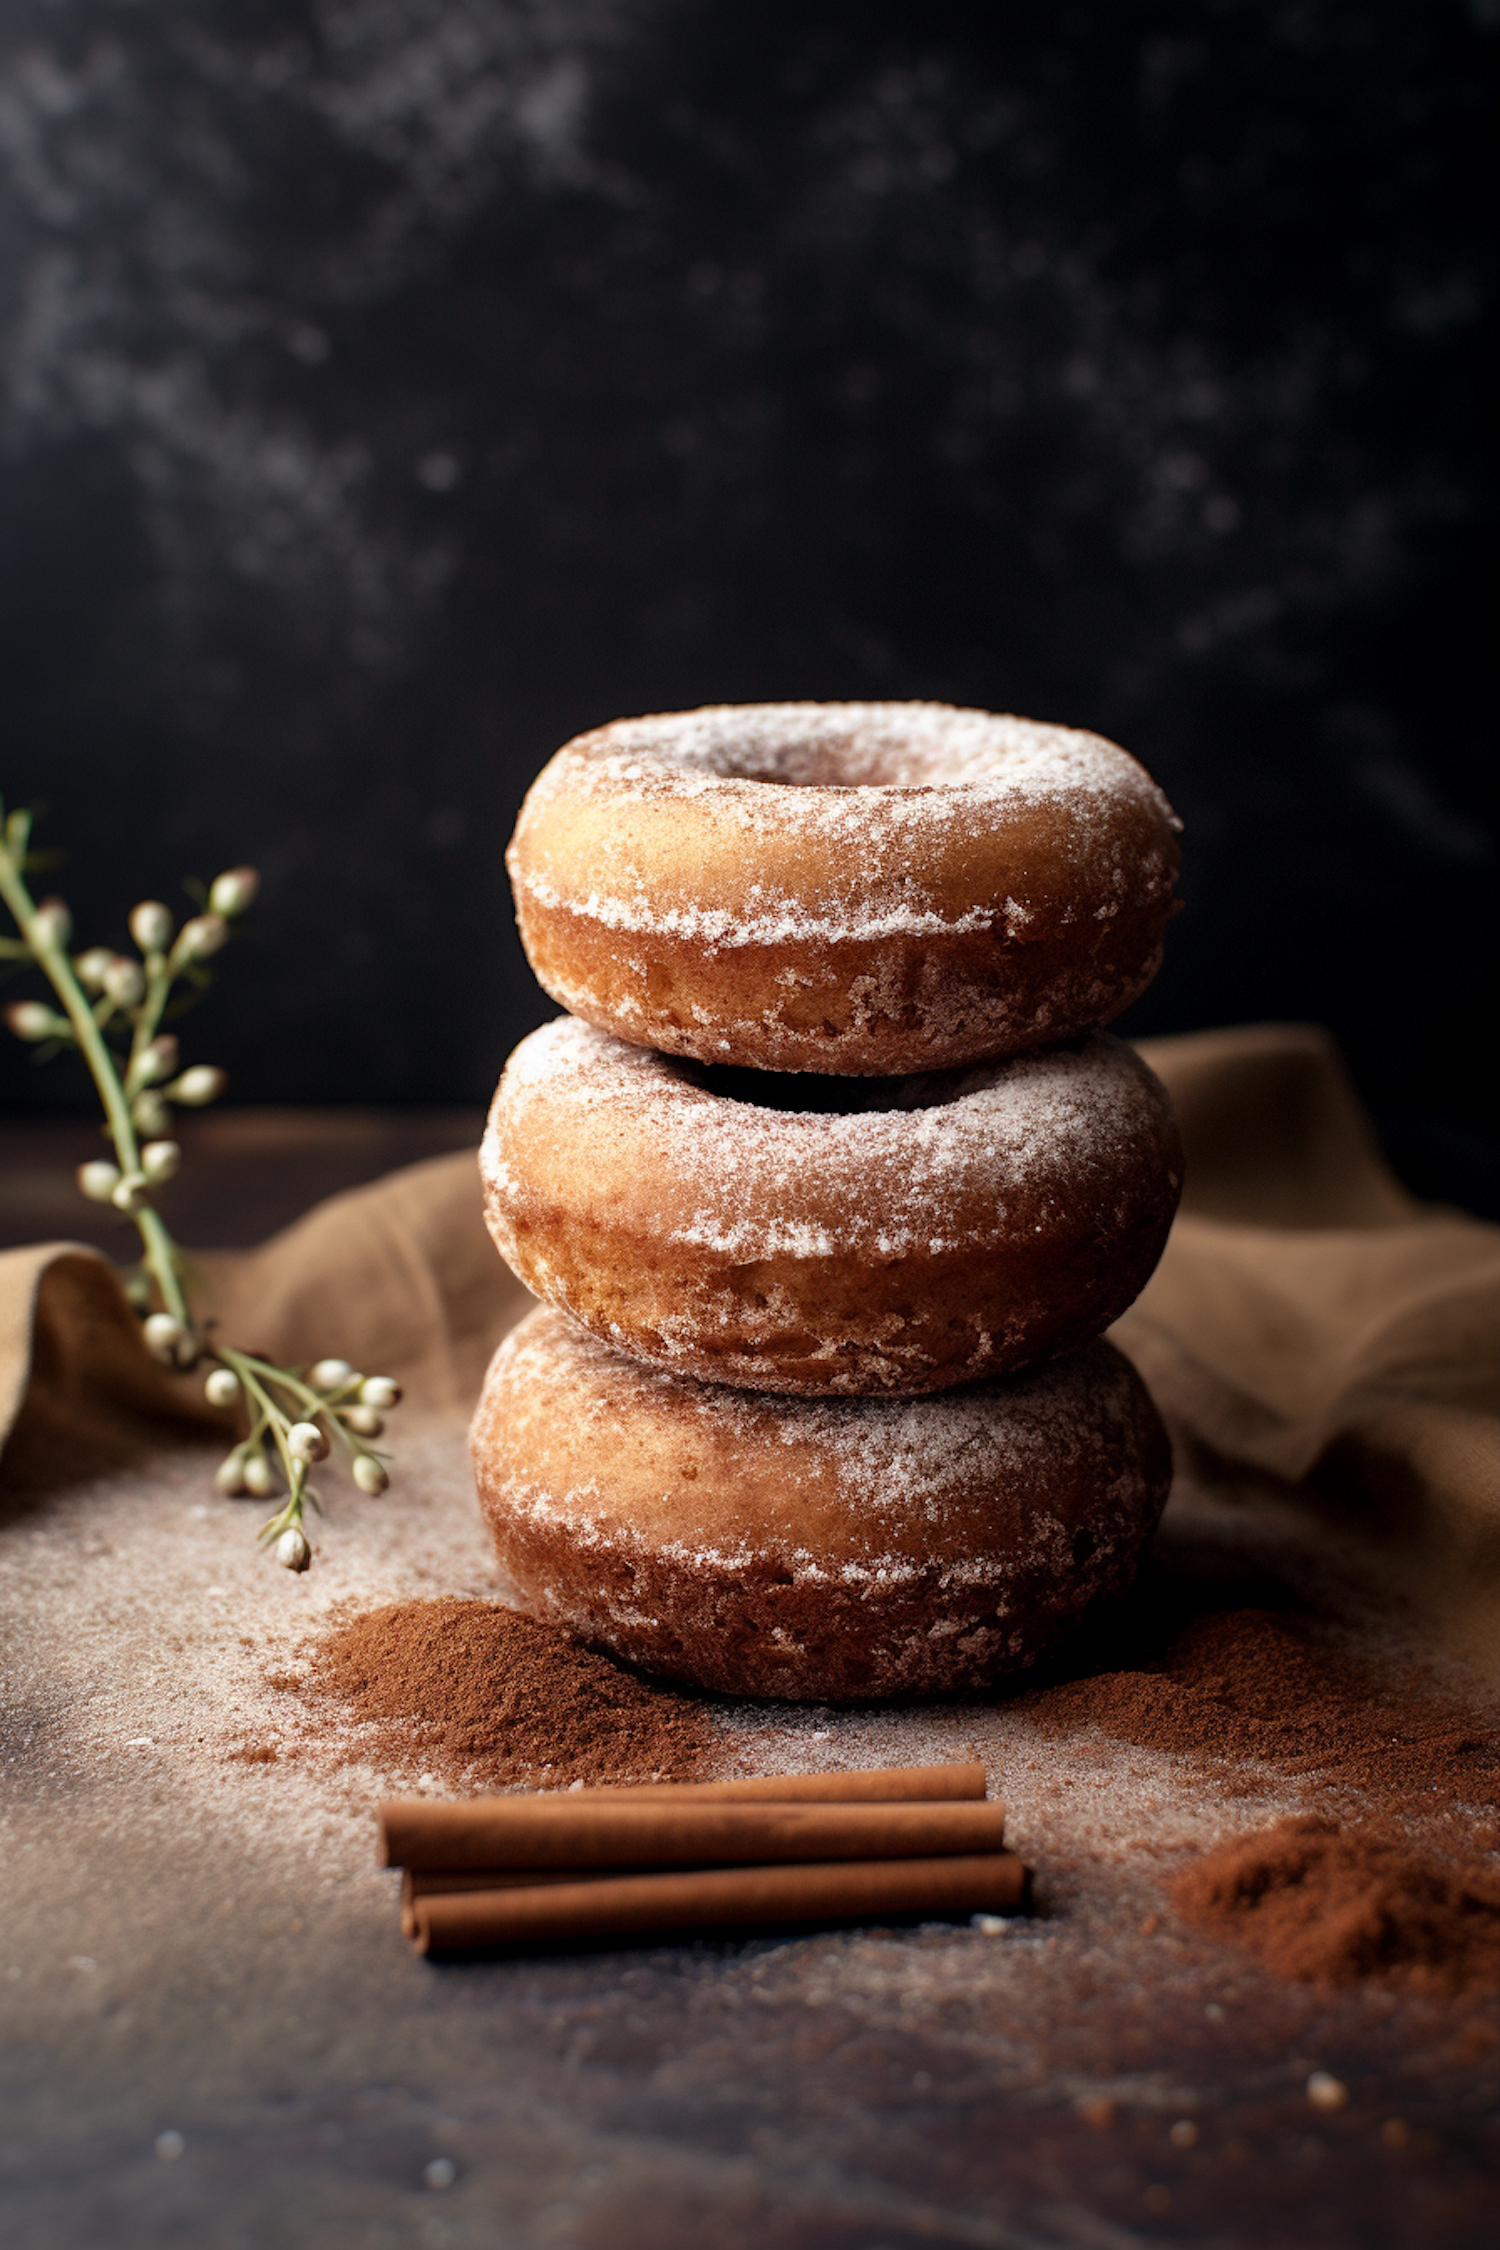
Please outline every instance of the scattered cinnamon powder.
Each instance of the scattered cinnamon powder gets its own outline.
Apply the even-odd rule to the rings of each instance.
[[[1365,1830],[1342,1831],[1327,1820],[1289,1819],[1217,1850],[1185,1872],[1172,1887],[1173,1901],[1185,1918],[1212,1933],[1252,1948],[1274,1972],[1303,1981],[1337,1986],[1372,1976],[1426,1995],[1500,1990],[1500,1878],[1479,1866],[1450,1864]]]
[[[1055,1733],[1092,1728],[1143,1747],[1194,1757],[1216,1767],[1230,1794],[1252,1793],[1223,1771],[1240,1762],[1263,1764],[1326,1791],[1357,1791],[1377,1799],[1383,1813],[1403,1818],[1442,1817],[1457,1811],[1491,1815],[1500,1807],[1500,1730],[1492,1717],[1409,1682],[1395,1681],[1319,1640],[1304,1622],[1254,1607],[1200,1615],[1160,1630],[1131,1649],[1136,1664],[1033,1689],[1017,1706]]]
[[[525,1618],[506,1607],[474,1600],[437,1599],[396,1602],[367,1612],[332,1632],[317,1651],[305,1689],[316,1703],[341,1705],[343,1720],[376,1728],[375,1754],[390,1764],[408,1765],[415,1755],[437,1778],[474,1787],[695,1780],[710,1777],[720,1760],[721,1736],[704,1704],[647,1684],[565,1633]]]

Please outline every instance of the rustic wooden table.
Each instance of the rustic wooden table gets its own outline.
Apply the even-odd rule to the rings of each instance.
[[[324,1621],[383,1599],[492,1591],[459,1431],[429,1424],[401,1434],[402,1484],[378,1505],[336,1500],[319,1568],[299,1582],[255,1559],[244,1512],[207,1494],[210,1459],[189,1448],[90,1487],[0,1505],[6,1933],[0,1940],[0,2238],[21,2250],[94,2246],[557,2246],[568,2250],[1117,2250],[1181,2242],[1224,2250],[1464,2250],[1496,2239],[1496,2010],[1283,1984],[1171,1920],[1162,1884],[1191,1851],[1296,1804],[1293,1785],[1261,1776],[1259,1798],[1227,1797],[1192,1763],[1093,1735],[1044,1736],[1008,1696],[888,1712],[724,1710],[730,1740],[771,1768],[983,1755],[1037,1879],[1038,1914],[998,1935],[952,1923],[564,1951],[438,1969],[413,1959],[398,1937],[392,1879],[373,1868],[370,1806],[390,1777],[302,1735],[296,1702],[274,1687]],[[260,1116],[202,1120],[178,1221],[188,1239],[252,1240],[320,1193],[474,1137],[473,1116]],[[1182,1491],[1171,1507],[1143,1597],[1182,1608],[1323,1600],[1339,1560],[1285,1510],[1226,1511]],[[0,1135],[8,1235],[85,1234],[87,1212],[52,1182],[93,1145],[87,1133],[25,1125]],[[1348,2087],[1337,2111],[1309,2103],[1314,2069]],[[280,1754],[248,1763],[243,1746],[273,1738]]]

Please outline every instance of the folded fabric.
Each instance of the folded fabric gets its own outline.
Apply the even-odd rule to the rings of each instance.
[[[1258,1471],[1349,1530],[1369,1566],[1400,1591],[1447,1646],[1500,1679],[1500,1228],[1414,1201],[1389,1173],[1331,1038],[1314,1028],[1277,1025],[1141,1043],[1178,1105],[1188,1154],[1188,1189],[1164,1259],[1146,1290],[1112,1334],[1145,1376],[1172,1431],[1179,1469],[1227,1495]]]
[[[231,1340],[286,1365],[303,1364],[334,1350],[366,1369],[394,1375],[417,1407],[468,1413],[495,1345],[533,1300],[499,1259],[483,1224],[476,1157],[464,1153],[406,1167],[377,1182],[330,1198],[252,1252],[200,1253],[194,1260],[195,1300]],[[117,1270],[99,1253],[81,1245],[48,1243],[0,1252],[0,1486],[28,1490],[54,1486],[139,1458],[177,1425],[233,1430],[233,1418],[206,1405],[200,1378],[170,1374],[147,1355]]]
[[[1232,1497],[1267,1485],[1344,1525],[1372,1570],[1391,1576],[1440,1640],[1500,1677],[1500,1228],[1413,1201],[1389,1173],[1331,1039],[1311,1026],[1216,1031],[1142,1044],[1179,1106],[1189,1158],[1185,1203],[1156,1277],[1113,1334],[1150,1383],[1193,1479]],[[227,1336],[290,1364],[331,1350],[399,1378],[418,1405],[466,1412],[493,1347],[531,1300],[498,1259],[483,1226],[474,1158],[465,1154],[420,1164],[324,1203],[254,1252],[202,1256],[203,1287]],[[79,1245],[47,1244],[0,1254],[0,1480],[13,1488],[57,1485],[147,1450],[173,1428],[221,1425],[196,1381],[170,1375],[150,1361],[114,1268]]]

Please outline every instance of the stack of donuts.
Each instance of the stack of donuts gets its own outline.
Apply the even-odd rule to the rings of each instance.
[[[1101,1333],[1134,1300],[1160,1257],[1179,1197],[1182,1147],[1166,1092],[1131,1048],[1101,1031],[1151,980],[1174,903],[1178,824],[1162,793],[1122,749],[1086,733],[930,703],[729,706],[611,724],[568,743],[531,787],[508,855],[522,939],[539,981],[569,1012],[521,1042],[500,1080],[481,1155],[487,1221],[501,1253],[542,1303],[504,1342],[490,1367],[472,1431],[477,1483],[512,1600],[653,1672],[731,1694],[835,1700],[976,1687],[1032,1660],[1129,1579],[1167,1495],[1168,1443],[1140,1379]]]

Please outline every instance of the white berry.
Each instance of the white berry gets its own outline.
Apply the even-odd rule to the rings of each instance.
[[[306,1463],[323,1460],[329,1452],[329,1439],[317,1424],[310,1421],[301,1421],[292,1425],[287,1434],[287,1449],[294,1460]]]
[[[300,1528],[292,1525],[280,1534],[275,1546],[275,1559],[283,1567],[296,1572],[306,1571],[311,1561],[311,1550],[308,1540]]]

